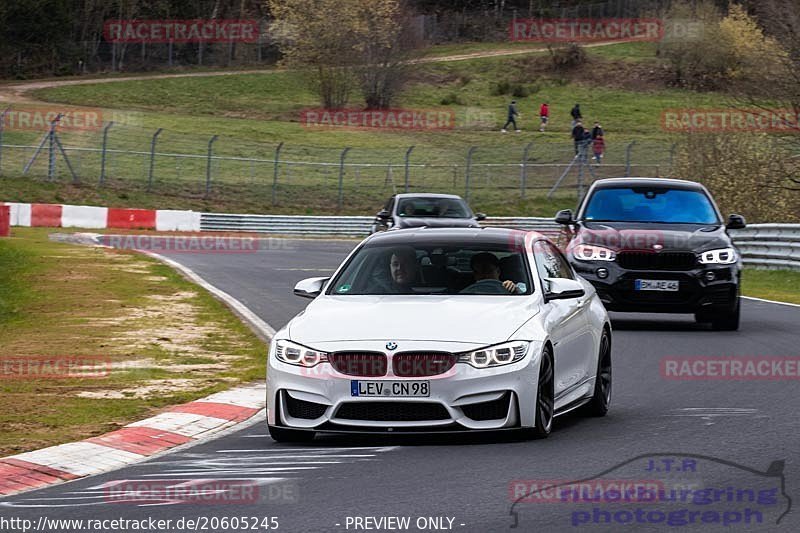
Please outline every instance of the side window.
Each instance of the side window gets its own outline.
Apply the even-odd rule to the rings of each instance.
[[[393,209],[395,198],[393,195],[387,202],[383,208],[391,214],[393,213]]]
[[[534,254],[538,273],[541,279],[548,278],[559,278],[574,279],[571,267],[558,249],[549,242],[540,240],[534,243]]]

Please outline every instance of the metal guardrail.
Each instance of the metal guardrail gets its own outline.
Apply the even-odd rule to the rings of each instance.
[[[741,230],[731,231],[735,243],[741,252],[745,265],[768,269],[785,269],[800,270],[800,224],[752,224]]]
[[[271,233],[289,235],[366,237],[369,233],[374,217],[368,216],[304,216],[282,215],[243,215],[202,213],[201,218],[201,230]],[[735,243],[741,251],[745,265],[758,268],[800,270],[800,224],[753,224],[742,230],[731,231]],[[561,228],[550,217],[491,217],[480,224],[490,227],[500,227],[539,231],[549,236],[555,236]]]

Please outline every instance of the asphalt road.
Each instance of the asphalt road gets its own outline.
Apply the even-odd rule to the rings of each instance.
[[[514,523],[519,531],[800,531],[800,514],[795,510],[800,493],[800,383],[796,380],[728,381],[689,381],[664,379],[660,370],[663,357],[730,356],[798,357],[800,349],[800,308],[746,300],[739,332],[715,332],[695,324],[690,316],[614,315],[614,391],[610,414],[598,420],[571,414],[556,420],[553,434],[544,441],[519,441],[511,433],[470,436],[351,438],[326,436],[307,446],[278,445],[268,437],[263,419],[249,427],[203,444],[110,473],[0,500],[0,519],[25,518],[37,522],[42,515],[50,519],[172,519],[165,531],[243,531],[243,521],[235,527],[214,521],[224,517],[254,518],[276,517],[279,531],[508,531]],[[308,302],[292,295],[291,288],[300,278],[329,275],[355,243],[351,241],[271,240],[251,254],[173,254],[169,255],[244,303],[277,330]],[[126,502],[114,488],[126,487],[122,480],[156,483],[171,480],[200,484],[240,479],[254,480],[260,488],[253,502],[173,503],[159,500]],[[568,502],[536,489],[544,485],[585,479],[595,489],[603,487],[603,502]],[[618,480],[640,480],[633,502],[616,502],[611,488]],[[409,526],[363,521],[367,517],[410,517]],[[181,518],[199,518],[207,528],[175,527]],[[648,488],[662,489],[672,501],[650,502]],[[74,524],[44,531],[87,531]],[[108,525],[103,531],[121,531]]]

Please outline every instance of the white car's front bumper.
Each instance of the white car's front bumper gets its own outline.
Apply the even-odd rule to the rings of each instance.
[[[278,361],[270,350],[267,374],[267,403],[268,423],[294,429],[322,431],[443,431],[488,430],[534,426],[535,401],[541,350],[539,343],[531,343],[527,355],[516,363],[490,368],[479,369],[460,362],[443,374],[426,377],[398,377],[392,374],[390,358],[387,374],[380,377],[364,377],[341,374],[329,363],[323,363],[309,369]],[[371,381],[428,381],[430,386],[429,397],[374,397],[352,396],[352,380]]]

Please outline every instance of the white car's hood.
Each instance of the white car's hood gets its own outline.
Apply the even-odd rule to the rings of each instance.
[[[296,342],[303,343],[367,340],[395,341],[404,340],[424,340],[475,343],[485,345],[503,342],[539,311],[537,300],[524,296],[489,296],[485,295],[423,296],[381,295],[371,296],[332,296],[324,295],[316,299],[288,325],[290,338]]]

